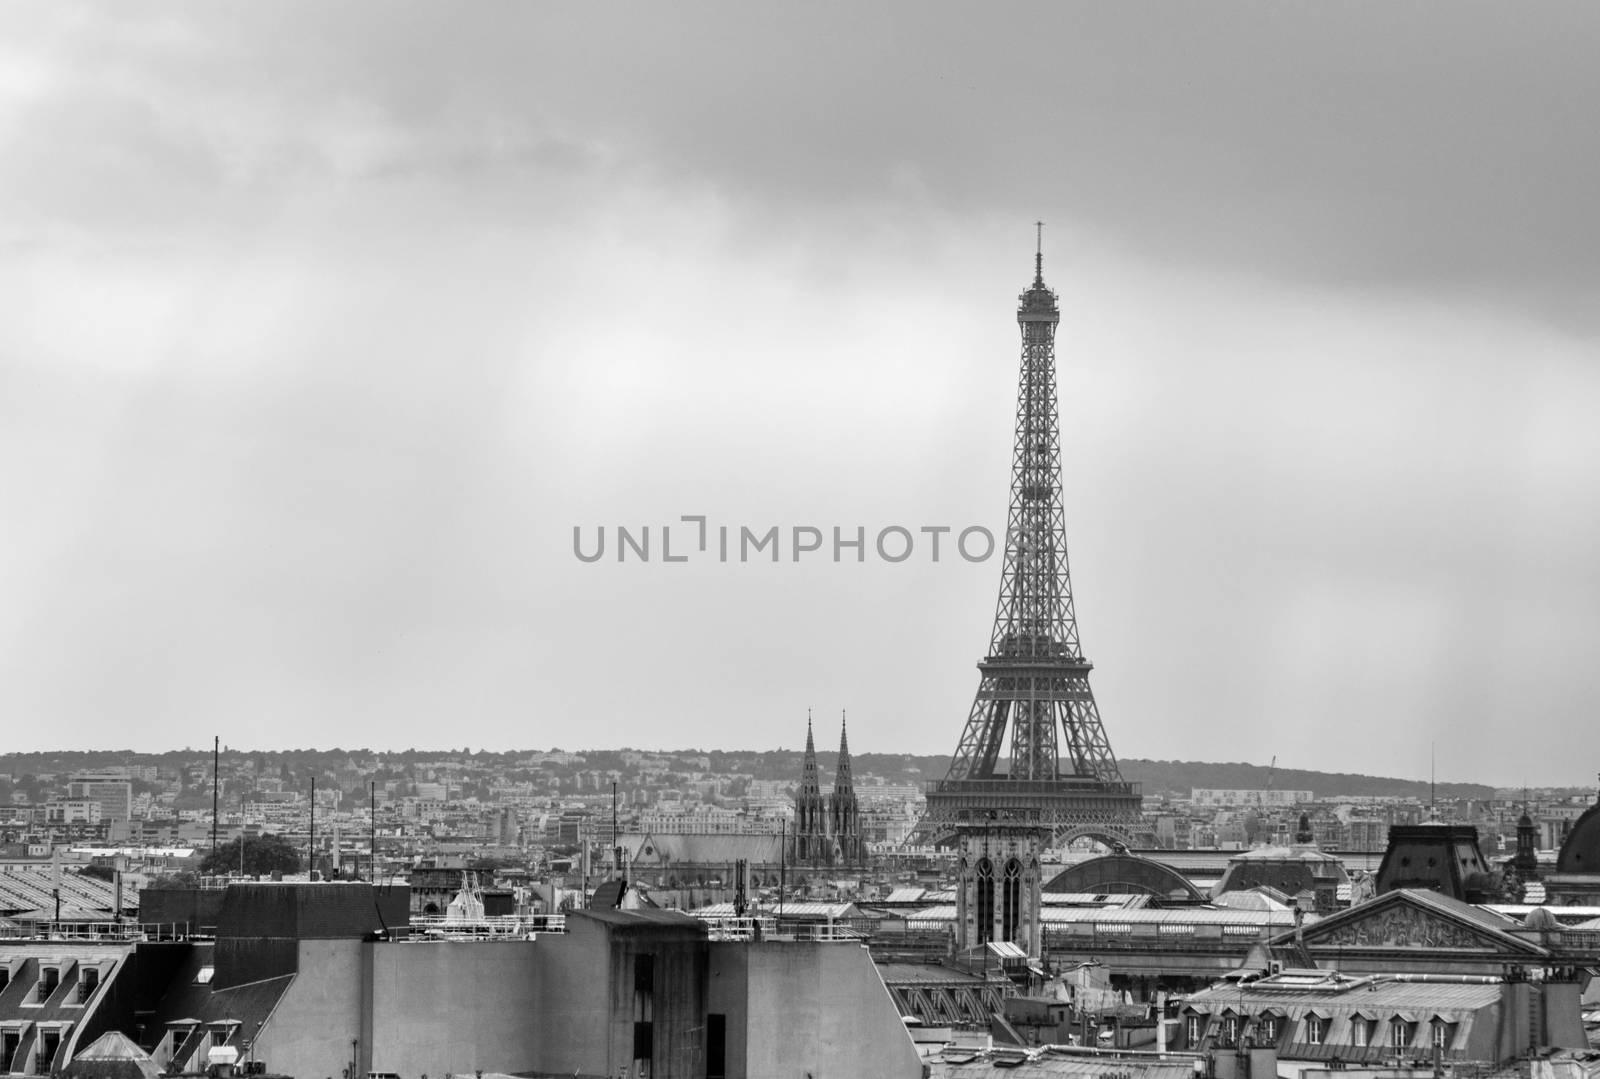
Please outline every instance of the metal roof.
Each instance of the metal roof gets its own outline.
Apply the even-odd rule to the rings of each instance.
[[[39,866],[10,866],[0,872],[0,915],[54,907],[51,866],[47,863]],[[112,883],[64,869],[60,874],[60,897],[63,908],[72,907],[111,913],[116,900],[116,889]],[[123,892],[123,907],[130,909],[138,907],[137,892],[128,886]]]
[[[1383,977],[1345,979],[1341,985],[1328,978],[1321,980],[1322,984],[1297,985],[1292,982],[1276,984],[1272,978],[1208,989],[1188,996],[1185,1007],[1218,1012],[1225,1007],[1244,1012],[1258,1012],[1271,1005],[1292,1013],[1315,1007],[1332,1013],[1374,1012],[1386,1017],[1403,1012],[1438,1012],[1451,1013],[1476,1010],[1499,1003],[1502,990],[1498,982],[1420,982]]]
[[[1288,910],[1237,910],[1206,907],[1190,907],[1163,909],[1122,909],[1091,907],[1042,907],[1040,917],[1045,924],[1081,924],[1125,926],[1152,925],[1173,927],[1206,925],[1260,928],[1292,927],[1294,922],[1293,912]],[[932,921],[954,921],[957,909],[954,905],[937,905],[906,915],[910,919]],[[1306,924],[1313,924],[1315,917],[1307,915]]]
[[[1583,905],[1544,907],[1562,923],[1585,922],[1600,918],[1600,906]],[[1544,904],[1526,901],[1518,904],[1485,904],[1484,908],[1521,923],[1531,911],[1540,908]],[[1577,927],[1569,923],[1567,927]],[[1584,926],[1584,928],[1594,928],[1594,926]]]
[[[784,918],[817,918],[850,919],[864,917],[863,913],[854,903],[831,903],[811,901],[788,901],[780,906],[776,903],[769,902],[761,904],[758,911],[757,904],[748,904],[747,914],[777,915],[781,913]],[[729,901],[696,908],[688,913],[698,918],[723,918],[735,916],[734,905]]]

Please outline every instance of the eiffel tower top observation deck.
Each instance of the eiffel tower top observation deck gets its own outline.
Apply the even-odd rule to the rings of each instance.
[[[1005,560],[988,655],[978,664],[982,679],[947,776],[929,789],[927,811],[912,838],[947,842],[958,826],[986,821],[1029,822],[1049,828],[1058,843],[1083,834],[1124,845],[1151,841],[1137,786],[1122,779],[1087,679],[1093,665],[1083,656],[1074,610],[1065,538],[1054,340],[1060,317],[1056,295],[1042,279],[1042,225],[1033,282],[1020,296],[1017,314],[1022,344]]]

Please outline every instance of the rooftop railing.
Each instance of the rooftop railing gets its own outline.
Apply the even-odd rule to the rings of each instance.
[[[112,942],[175,941],[188,939],[192,935],[187,923],[127,923],[65,920],[56,922],[49,921],[0,925],[0,940],[28,940],[103,943]]]
[[[412,915],[408,926],[398,933],[396,939],[408,942],[526,940],[543,933],[566,933],[566,915],[559,914],[488,916],[472,919],[451,918],[447,915]]]

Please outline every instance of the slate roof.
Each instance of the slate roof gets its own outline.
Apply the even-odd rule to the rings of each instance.
[[[226,1044],[237,1046],[241,1041],[252,1039],[271,1014],[296,976],[288,974],[217,990],[210,981],[203,983],[196,982],[203,968],[213,966],[213,947],[209,944],[190,945],[189,953],[169,984],[169,988],[157,1004],[150,1029],[158,1039],[173,1022],[183,1020],[196,1021],[202,1026],[236,1020]]]
[[[641,869],[677,864],[731,865],[741,858],[755,864],[779,864],[783,859],[783,835],[768,833],[651,833],[638,838],[623,837],[624,843],[631,847],[629,859]]]
[[[86,968],[95,968],[100,971],[99,980],[102,987],[109,983],[135,946],[124,943],[86,943],[28,940],[8,943],[3,961],[11,970],[10,980],[0,995],[0,1023],[27,1021],[39,1023],[81,1022],[97,1002],[95,997],[80,1003],[78,986]],[[41,970],[53,967],[60,972],[58,984],[45,1002],[38,1002],[37,993]]]

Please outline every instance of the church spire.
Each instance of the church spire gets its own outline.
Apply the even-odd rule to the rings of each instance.
[[[854,789],[845,713],[841,710],[841,727],[839,751],[832,793],[828,799],[828,828],[832,841],[829,853],[834,864],[859,865],[865,861],[865,851],[861,836],[859,809]]]
[[[820,794],[820,781],[813,735],[811,709],[808,709],[807,734],[800,790],[802,796],[809,794]]]
[[[828,828],[828,801],[821,792],[810,710],[808,709],[806,745],[801,780],[795,795],[794,817],[795,821],[794,852],[797,859],[803,862],[816,862],[825,851]]]
[[[834,783],[834,792],[848,791],[853,793],[853,781],[845,712],[841,710],[841,732],[839,754]]]

